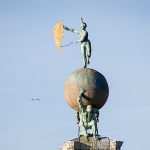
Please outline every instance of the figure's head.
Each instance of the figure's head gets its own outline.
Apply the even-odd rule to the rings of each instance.
[[[86,107],[86,111],[89,112],[92,110],[92,105],[87,105]]]
[[[85,30],[87,26],[86,23],[82,23],[81,25],[81,29],[84,30]]]

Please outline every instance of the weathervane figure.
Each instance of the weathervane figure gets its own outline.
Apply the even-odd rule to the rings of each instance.
[[[88,32],[86,30],[87,25],[84,21],[83,23],[83,19],[81,16],[81,26],[79,31],[78,31],[74,29],[69,28],[63,25],[63,28],[68,31],[75,33],[77,33],[79,35],[80,39],[76,41],[73,42],[74,44],[79,43],[81,44],[81,51],[83,56],[84,64],[84,68],[86,68],[88,63],[89,64],[90,64],[90,60],[89,62],[91,55],[91,43],[89,39],[88,38]]]

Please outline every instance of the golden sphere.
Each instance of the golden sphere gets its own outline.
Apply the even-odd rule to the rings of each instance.
[[[85,89],[86,91],[83,96],[83,102],[85,106],[90,105],[98,109],[102,108],[103,106],[106,102],[109,94],[109,90],[107,82],[105,78],[102,74],[97,71],[93,69],[87,68],[80,68],[69,75],[66,80],[64,86],[64,95],[65,99],[69,105],[70,106],[77,111],[79,110],[77,100],[79,96],[80,92],[81,89]]]

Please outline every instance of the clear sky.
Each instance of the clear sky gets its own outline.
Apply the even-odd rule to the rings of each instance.
[[[56,150],[67,140],[77,137],[77,126],[75,120],[75,111],[70,108],[64,100],[63,89],[64,82],[68,74],[77,69],[83,66],[80,48],[78,44],[67,47],[62,49],[61,53],[57,53],[54,43],[52,33],[52,29],[55,23],[60,20],[67,26],[79,29],[80,25],[80,17],[83,17],[88,26],[89,38],[92,44],[92,55],[90,68],[94,68],[105,76],[109,84],[110,94],[107,103],[100,111],[100,121],[98,125],[99,132],[102,136],[106,136],[124,141],[122,150],[150,150],[150,144],[149,140],[150,130],[150,117],[147,116],[150,114],[150,56],[150,0],[78,0],[74,1],[66,0],[59,1],[49,0],[27,0],[23,1],[17,0],[1,0],[0,3],[0,150]],[[67,44],[72,41],[78,39],[78,36],[71,33],[65,32],[62,44]],[[31,97],[41,99],[41,101],[32,102]]]

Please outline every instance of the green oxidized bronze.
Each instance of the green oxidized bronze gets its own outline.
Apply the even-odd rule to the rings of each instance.
[[[84,68],[86,68],[88,63],[89,64],[90,64],[90,60],[89,62],[91,55],[91,43],[89,39],[88,38],[88,32],[86,30],[87,25],[84,21],[83,23],[83,19],[81,17],[81,26],[80,31],[78,31],[74,29],[69,28],[63,25],[63,28],[68,31],[75,33],[77,33],[79,35],[80,39],[76,41],[72,42],[76,44],[77,43],[81,43],[81,51],[83,56],[84,64]]]
[[[95,108],[91,105],[84,106],[82,99],[83,96],[86,90],[80,90],[80,94],[78,99],[77,100],[79,107],[79,111],[77,113],[77,122],[79,125],[79,136],[83,136],[82,135],[86,137],[86,138],[90,135],[94,136],[95,138],[98,134],[97,122],[99,121],[98,117],[99,119],[99,110]]]

